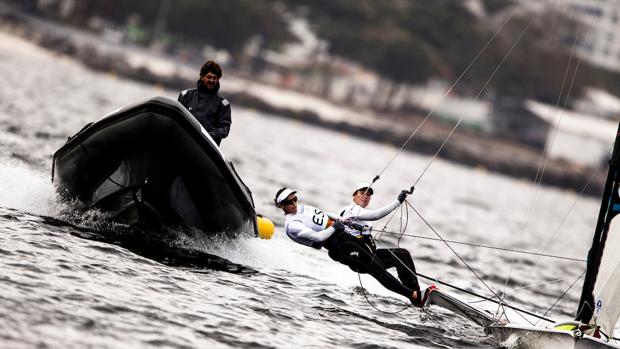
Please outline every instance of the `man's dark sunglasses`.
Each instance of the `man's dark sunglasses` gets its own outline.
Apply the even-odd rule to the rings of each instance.
[[[289,205],[293,203],[293,202],[297,202],[297,197],[293,197],[292,199],[288,200],[283,200],[281,201],[281,205]]]

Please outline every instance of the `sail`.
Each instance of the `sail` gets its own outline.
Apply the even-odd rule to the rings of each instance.
[[[620,218],[614,219],[620,211],[620,197],[618,192],[620,181],[620,124],[609,165],[609,169],[596,228],[594,234],[592,245],[588,254],[588,263],[576,319],[584,323],[589,323],[601,326],[602,332],[609,336],[613,336],[613,330],[620,314],[620,255],[616,251],[620,243]]]
[[[593,292],[594,300],[594,307],[593,318],[589,321],[600,326],[602,331],[612,337],[615,325],[620,315],[620,253],[618,253],[616,246],[620,246],[620,216],[613,220],[607,233],[607,238],[605,243],[608,248],[604,250],[594,288]]]

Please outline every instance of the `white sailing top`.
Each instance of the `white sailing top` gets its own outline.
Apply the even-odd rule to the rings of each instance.
[[[335,231],[333,227],[327,227],[329,219],[328,215],[319,209],[306,205],[300,205],[297,209],[297,213],[286,214],[285,231],[290,238],[298,243],[316,248],[321,248],[323,242],[329,238]]]
[[[339,215],[344,219],[349,218],[353,218],[357,222],[368,227],[361,232],[348,226],[345,226],[345,231],[353,236],[366,235],[370,235],[371,233],[372,224],[367,221],[376,221],[386,216],[394,210],[399,207],[400,203],[397,199],[395,201],[380,208],[373,210],[366,209],[353,202],[350,204],[342,208]]]

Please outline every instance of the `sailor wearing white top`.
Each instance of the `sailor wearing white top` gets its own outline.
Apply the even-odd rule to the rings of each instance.
[[[366,183],[359,183],[356,187],[356,189],[353,194],[353,202],[344,207],[340,211],[340,216],[345,219],[349,218],[358,223],[358,226],[364,226],[365,228],[361,231],[348,226],[345,227],[345,231],[353,236],[366,235],[371,235],[372,224],[367,221],[375,221],[385,217],[399,207],[406,197],[406,191],[401,192],[396,200],[378,209],[372,210],[366,209],[374,192],[372,188]]]
[[[324,212],[314,207],[306,205],[299,205],[296,213],[289,213],[285,215],[286,219],[285,228],[286,234],[293,240],[299,243],[319,249],[322,247],[324,241],[328,239],[335,231],[334,227],[328,226],[330,219]]]
[[[346,221],[345,231],[360,245],[366,246],[371,252],[373,257],[373,261],[379,261],[383,268],[388,269],[394,267],[397,269],[398,277],[403,284],[413,290],[420,290],[419,285],[415,274],[416,270],[412,257],[408,250],[401,248],[393,248],[389,249],[383,248],[377,249],[371,233],[372,224],[367,221],[374,221],[385,217],[396,209],[403,203],[410,192],[405,190],[401,191],[395,201],[378,209],[372,210],[367,208],[374,192],[368,183],[359,183],[355,188],[353,194],[352,203],[344,207],[340,212],[341,217]],[[337,259],[340,255],[348,253],[345,251],[339,251],[338,247],[329,252]]]
[[[306,205],[297,206],[297,202],[296,191],[286,188],[282,188],[276,195],[274,202],[276,206],[282,208],[285,213],[285,233],[295,242],[308,246],[319,249],[323,248],[323,244],[336,230],[331,225],[332,222],[326,213],[314,207]],[[344,229],[341,224],[339,228]]]
[[[287,236],[296,242],[307,246],[319,249],[325,247],[329,252],[329,258],[348,266],[353,270],[362,273],[368,273],[388,289],[406,297],[415,305],[422,306],[423,298],[415,275],[409,271],[409,275],[401,276],[404,269],[394,264],[397,260],[390,255],[395,252],[414,273],[415,271],[411,257],[408,253],[401,253],[399,249],[387,250],[370,248],[364,241],[344,232],[346,221],[344,223],[336,217],[330,217],[319,209],[306,205],[297,206],[297,200],[296,191],[286,188],[281,188],[276,194],[274,203],[284,211],[286,219],[285,228]],[[396,266],[402,283],[385,269]]]

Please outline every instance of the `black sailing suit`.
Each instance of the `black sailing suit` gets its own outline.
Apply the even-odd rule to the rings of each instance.
[[[325,241],[323,245],[329,251],[328,255],[332,259],[348,266],[353,270],[362,273],[368,273],[389,290],[411,299],[413,291],[421,291],[415,274],[416,270],[410,253],[405,249],[398,248],[394,249],[376,249],[376,248],[370,237],[359,238],[343,232],[336,232]],[[390,267],[396,267],[400,281],[387,271]],[[422,296],[418,293],[418,297]]]
[[[217,144],[220,145],[222,139],[228,136],[231,124],[231,110],[230,103],[218,93],[220,86],[219,81],[213,89],[208,89],[199,79],[197,83],[197,88],[184,90],[179,94],[178,101],[186,107],[205,129]]]

